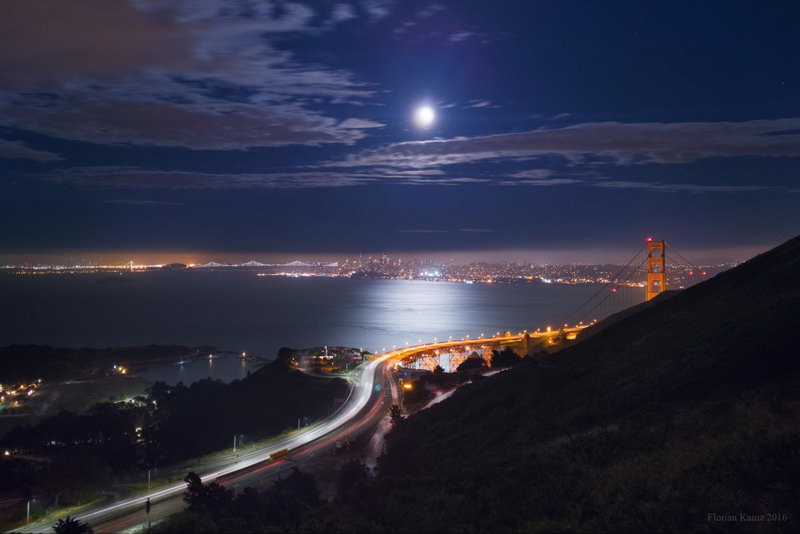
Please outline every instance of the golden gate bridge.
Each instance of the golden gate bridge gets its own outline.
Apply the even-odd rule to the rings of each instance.
[[[658,241],[648,236],[643,245],[629,261],[604,283],[587,299],[558,322],[559,326],[514,333],[508,331],[479,336],[472,339],[468,336],[458,340],[449,339],[442,342],[425,343],[397,350],[406,353],[401,362],[402,366],[433,371],[436,366],[441,366],[447,371],[452,371],[468,357],[480,357],[489,365],[493,351],[509,347],[523,357],[538,351],[545,351],[562,341],[575,339],[581,330],[614,313],[653,300],[668,290],[668,272],[682,270],[691,277],[705,278],[707,272],[689,261],[665,240]]]

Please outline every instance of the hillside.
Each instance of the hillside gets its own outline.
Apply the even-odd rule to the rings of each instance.
[[[661,293],[652,299],[630,307],[610,315],[602,320],[582,330],[580,337],[582,341],[619,322],[652,306],[670,298],[678,294],[681,290],[669,290]]]
[[[391,531],[578,530],[674,531],[679,530],[743,531],[797,531],[800,527],[800,361],[796,335],[800,330],[800,238],[796,238],[752,260],[619,320],[563,351],[467,387],[449,399],[402,423],[388,441],[389,453],[380,461],[380,477],[357,510],[374,524]],[[738,514],[774,514],[779,521],[742,522]]]

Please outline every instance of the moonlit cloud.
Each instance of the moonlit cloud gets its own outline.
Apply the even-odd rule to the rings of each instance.
[[[466,107],[471,108],[479,108],[490,107],[492,106],[492,102],[488,100],[472,100],[474,101],[470,101]]]
[[[86,186],[116,189],[164,189],[168,190],[189,189],[298,189],[344,187],[363,185],[375,180],[368,175],[361,175],[354,173],[325,173],[317,172],[295,173],[212,173],[177,171],[151,171],[138,169],[112,168],[76,169],[57,174],[52,174],[45,177],[48,181],[68,185]]]
[[[545,178],[551,176],[553,173],[553,171],[548,169],[533,169],[529,170],[526,170],[513,173],[511,176],[519,178]]]
[[[509,180],[500,181],[497,185],[506,186],[520,186],[525,185],[529,186],[542,187],[577,184],[583,182],[583,180],[571,178],[553,178],[551,179],[521,180],[507,181]]]
[[[602,158],[620,165],[651,163],[673,164],[693,162],[704,158],[747,156],[774,157],[800,157],[800,134],[770,135],[780,131],[792,131],[800,128],[800,118],[740,122],[698,123],[625,123],[613,122],[585,123],[561,128],[541,129],[527,132],[440,140],[398,143],[362,151],[330,164],[344,167],[388,165],[416,168],[434,167],[490,160],[549,155],[559,155],[575,163],[585,162],[586,157]]]
[[[344,122],[337,124],[335,120],[308,111],[298,106],[272,106],[268,107],[223,102],[203,105],[175,105],[164,102],[95,102],[86,100],[57,107],[56,111],[48,107],[18,107],[7,110],[4,119],[6,123],[20,128],[35,126],[37,132],[51,136],[80,141],[149,146],[169,146],[193,149],[216,150],[228,150],[296,144],[317,145],[327,143],[352,144],[366,135],[363,130],[381,126],[368,121]]]

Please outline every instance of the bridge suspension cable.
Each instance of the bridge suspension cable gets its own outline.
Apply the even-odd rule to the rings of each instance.
[[[597,292],[567,315],[562,322],[562,324],[569,324],[569,320],[576,316],[579,311],[586,306],[601,294],[606,289],[615,283],[615,282],[622,274],[636,259],[645,249],[646,246],[642,246],[632,258],[611,278],[609,282],[600,287]],[[646,259],[646,255],[644,260],[639,266],[640,268]],[[598,307],[595,306],[589,313]],[[630,275],[624,280],[627,281]],[[588,312],[585,316],[589,315]]]
[[[638,272],[647,260],[647,256],[645,256],[636,268],[631,271],[628,275],[620,284],[624,284],[637,272]],[[614,294],[610,292],[585,314],[585,317],[591,317],[592,312],[595,310]]]
[[[678,251],[669,243],[666,244],[669,248],[671,252],[675,253],[686,265],[695,270],[699,271],[701,269],[695,265],[690,262]]]

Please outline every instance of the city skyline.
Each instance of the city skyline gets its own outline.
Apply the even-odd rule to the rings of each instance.
[[[415,251],[395,252],[387,251],[352,253],[325,253],[281,252],[266,253],[250,252],[221,252],[108,251],[76,252],[78,251],[0,254],[0,264],[11,265],[106,265],[121,266],[131,262],[137,265],[162,265],[172,263],[180,263],[198,265],[210,262],[218,262],[233,265],[243,264],[249,261],[258,261],[271,264],[287,263],[293,261],[324,262],[373,258],[379,258],[385,254],[392,258],[464,265],[475,263],[525,263],[537,265],[619,265],[636,250],[638,243],[634,243],[628,248],[587,249],[540,251],[511,250],[461,251]],[[684,250],[694,264],[735,264],[750,259],[764,251],[760,248],[737,248]]]

